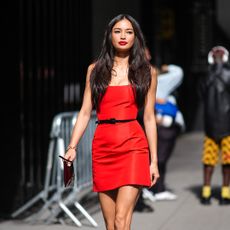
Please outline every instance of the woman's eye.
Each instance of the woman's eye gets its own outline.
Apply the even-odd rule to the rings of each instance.
[[[127,31],[128,34],[133,34],[133,32],[131,31]]]
[[[116,34],[121,32],[119,30],[115,30],[114,33],[116,33]]]

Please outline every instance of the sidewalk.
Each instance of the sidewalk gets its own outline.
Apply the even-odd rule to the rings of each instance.
[[[132,230],[228,230],[230,222],[230,206],[219,206],[217,199],[213,198],[211,206],[202,206],[199,202],[198,198],[202,182],[202,166],[200,161],[202,149],[203,133],[195,133],[185,134],[180,137],[168,166],[167,185],[171,189],[178,195],[178,199],[175,201],[163,201],[153,202],[147,201],[154,209],[154,213],[142,213],[134,212]],[[90,230],[94,229],[85,218],[81,220],[83,227],[79,228],[70,221],[67,225],[55,224],[51,225],[37,224],[32,225],[20,220],[11,220],[0,223],[0,230],[59,230],[71,230],[75,229]],[[218,196],[222,179],[220,166],[217,167],[213,176],[213,193],[214,197]],[[102,215],[98,205],[92,215],[92,216],[99,225],[96,229],[104,230],[104,225]]]

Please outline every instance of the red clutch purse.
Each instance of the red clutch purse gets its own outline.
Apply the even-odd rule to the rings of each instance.
[[[74,173],[74,169],[73,162],[64,158],[65,157],[59,156],[63,161],[64,167],[64,183],[65,187],[69,186],[73,186],[74,184],[74,177],[75,177]]]

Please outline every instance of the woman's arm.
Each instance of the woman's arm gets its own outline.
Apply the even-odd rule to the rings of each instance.
[[[93,67],[94,69],[94,64],[91,64],[88,68],[86,79],[86,83],[84,93],[82,105],[75,124],[73,129],[69,145],[68,144],[66,155],[65,153],[65,158],[71,161],[73,161],[76,157],[76,149],[77,145],[85,130],[87,126],[91,116],[92,106],[91,96],[90,81],[90,77]]]
[[[159,177],[157,154],[157,132],[155,116],[154,108],[155,104],[155,99],[157,83],[157,76],[156,71],[152,66],[151,68],[151,74],[152,76],[151,85],[147,95],[146,101],[144,109],[144,113],[143,118],[145,130],[149,146],[150,153],[151,157],[151,161],[150,170],[152,185],[154,185]]]

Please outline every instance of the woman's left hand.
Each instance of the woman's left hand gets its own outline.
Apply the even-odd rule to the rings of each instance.
[[[151,187],[155,184],[156,184],[157,181],[159,177],[160,177],[157,163],[152,162],[150,166],[150,170],[151,182]]]

